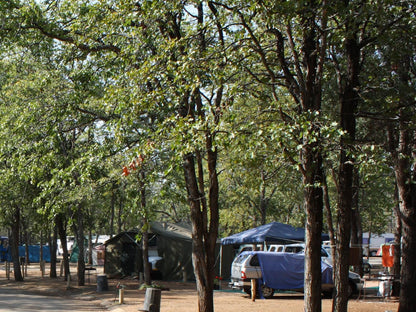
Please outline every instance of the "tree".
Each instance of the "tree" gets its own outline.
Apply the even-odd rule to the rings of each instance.
[[[244,64],[250,74],[257,82],[264,82],[271,87],[277,109],[281,112],[281,120],[285,122],[288,127],[294,129],[298,149],[289,149],[293,144],[287,146],[283,145],[283,151],[289,159],[298,164],[298,168],[302,174],[304,190],[304,208],[306,213],[305,288],[305,311],[321,311],[321,304],[320,245],[322,230],[322,222],[323,196],[321,186],[323,179],[321,122],[319,118],[321,107],[323,76],[326,53],[326,3],[319,3],[315,1],[309,1],[302,6],[298,3],[288,3],[283,5],[265,1],[255,11],[243,15],[243,9],[233,8],[243,35],[249,52],[258,58],[254,62],[258,67]],[[285,102],[279,105],[279,96],[283,87],[293,100],[293,105],[284,106]],[[296,152],[299,152],[299,157],[296,161]],[[263,29],[260,25],[267,25]]]
[[[410,311],[416,308],[416,301],[412,295],[416,289],[416,284],[411,272],[413,272],[416,259],[416,224],[415,189],[415,159],[414,150],[415,144],[414,117],[414,100],[415,96],[414,87],[414,72],[410,69],[414,67],[414,57],[411,52],[415,47],[411,45],[405,44],[402,48],[402,52],[399,58],[400,62],[397,66],[396,91],[396,100],[392,104],[397,108],[398,126],[394,132],[390,134],[391,143],[395,147],[390,149],[394,163],[394,169],[397,185],[399,204],[399,210],[402,229],[402,262],[399,311]]]
[[[359,112],[364,116],[373,120],[371,124],[385,136],[379,137],[373,133],[372,139],[377,138],[377,142],[382,142],[385,152],[390,153],[391,158],[383,156],[389,166],[393,167],[397,185],[400,222],[397,222],[398,230],[402,230],[403,238],[402,263],[400,301],[399,311],[409,311],[415,308],[415,299],[409,294],[415,290],[415,284],[409,273],[414,271],[415,245],[414,208],[412,204],[413,167],[414,157],[411,151],[414,144],[413,120],[414,94],[414,46],[415,30],[408,21],[414,18],[414,6],[409,3],[405,2],[383,8],[381,15],[372,14],[380,19],[377,24],[377,44],[373,46],[372,53],[368,54],[372,63],[367,68],[373,71],[377,70],[377,75],[369,74],[368,79],[369,87],[362,94],[369,106],[367,111]],[[397,42],[403,43],[398,47]]]
[[[80,55],[88,54],[110,64],[109,59],[100,55],[123,52],[121,67],[112,78],[116,83],[108,88],[107,99],[111,104],[113,92],[121,89],[126,103],[121,96],[114,97],[121,108],[124,116],[130,111],[137,113],[132,120],[138,120],[138,116],[151,116],[156,111],[158,125],[162,131],[157,134],[169,139],[182,158],[193,227],[193,259],[199,295],[199,310],[204,311],[213,311],[212,295],[214,278],[214,254],[218,228],[218,184],[216,166],[218,153],[216,140],[224,95],[224,65],[221,58],[212,57],[213,51],[220,52],[225,46],[221,21],[217,16],[215,6],[210,2],[206,7],[202,2],[190,6],[184,3],[124,3],[110,5],[98,3],[77,7],[77,2],[63,2],[47,7],[35,3],[29,8],[26,21],[28,28],[37,30],[44,35],[70,44],[78,50]],[[136,38],[145,45],[137,51]],[[49,21],[47,17],[61,17],[60,21]],[[203,165],[210,178],[205,181]],[[136,86],[129,91],[125,86],[131,86],[133,82]],[[136,129],[124,124],[127,129]],[[50,9],[47,15],[42,11]],[[208,191],[205,198],[206,182]],[[124,87],[120,82],[128,82]],[[68,24],[61,21],[69,19]],[[108,37],[104,33],[113,34]],[[202,157],[207,157],[206,163]]]

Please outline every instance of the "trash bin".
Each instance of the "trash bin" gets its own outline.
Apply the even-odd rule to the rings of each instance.
[[[106,291],[108,291],[108,283],[107,276],[105,275],[98,275],[97,278],[97,292]]]
[[[380,278],[379,287],[379,291],[378,295],[384,297],[389,297],[391,296],[393,280],[395,278],[391,275],[386,274],[382,274]]]

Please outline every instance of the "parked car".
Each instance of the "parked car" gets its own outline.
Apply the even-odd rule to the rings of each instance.
[[[264,298],[271,298],[276,290],[286,290],[303,291],[304,261],[304,254],[297,254],[282,252],[264,252],[253,251],[249,252],[244,252],[237,256],[232,263],[230,288],[240,289],[249,294],[251,293],[251,279],[256,279],[262,281],[259,287],[259,289]],[[326,296],[332,296],[334,286],[332,280],[332,267],[323,260],[321,264],[322,270],[322,293]],[[348,296],[350,297],[359,293],[363,286],[363,281],[358,274],[349,271],[349,281]],[[269,265],[264,264],[268,261]],[[262,271],[264,272],[265,276],[263,276]]]

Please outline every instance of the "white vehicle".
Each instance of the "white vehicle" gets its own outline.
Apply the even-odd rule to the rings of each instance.
[[[295,243],[297,244],[277,245],[270,245],[268,249],[269,252],[278,252],[297,253],[304,253],[305,249],[305,244],[303,243]],[[321,258],[326,262],[332,266],[333,264],[331,253],[326,250],[325,248],[321,247]]]
[[[303,274],[304,276],[303,266],[299,264],[304,262],[304,254],[294,254],[283,252],[278,253],[268,252],[259,252],[254,251],[250,252],[244,252],[237,256],[232,263],[230,288],[240,289],[249,294],[251,293],[251,279],[263,280],[263,282],[259,287],[262,294],[265,298],[271,298],[276,290],[288,290],[303,291]],[[358,274],[349,271],[349,281],[348,296],[350,297],[359,293],[363,286],[363,281]],[[334,286],[332,282],[332,267],[324,261],[322,267],[330,268],[330,272],[325,271],[326,278],[323,278],[322,293],[326,296],[331,296],[333,291]],[[268,258],[273,263],[272,268],[264,266],[261,269],[261,264],[259,260],[259,256]],[[271,287],[267,280],[277,281],[285,286],[277,288]],[[262,270],[269,276],[262,277]],[[296,281],[291,280],[293,277]],[[330,275],[331,281],[328,279]],[[297,285],[293,287],[290,285]]]
[[[300,253],[304,253],[305,245],[304,243],[296,243],[298,244],[278,245],[270,245],[268,249],[268,251],[273,252],[281,252]],[[331,246],[328,244],[324,244],[321,248],[321,258],[326,262],[332,266],[333,266],[333,261],[331,251]],[[370,263],[369,263],[367,259],[363,259],[363,269],[364,273],[370,273],[372,267]]]

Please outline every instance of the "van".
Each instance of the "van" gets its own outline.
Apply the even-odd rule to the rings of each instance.
[[[259,282],[259,292],[265,298],[271,298],[276,290],[284,290],[303,291],[304,284],[304,254],[298,253],[298,254],[283,252],[266,252],[252,251],[242,253],[236,257],[232,264],[231,273],[231,280],[229,286],[234,289],[240,289],[249,294],[251,293],[251,279],[257,279]],[[321,266],[322,270],[322,292],[324,296],[332,296],[334,286],[332,280],[332,266],[322,260]],[[360,292],[363,286],[363,281],[358,274],[349,271],[349,279],[348,296],[350,297]],[[263,271],[265,276],[261,275]]]
[[[279,245],[269,245],[268,250],[270,252],[278,252],[297,253],[304,253],[305,249],[305,244],[303,243],[293,243],[295,244]],[[330,255],[325,248],[321,247],[321,258],[325,261],[332,266],[333,264],[331,253]]]

